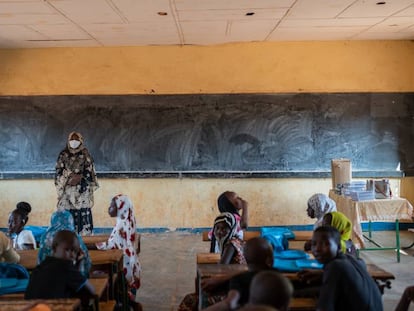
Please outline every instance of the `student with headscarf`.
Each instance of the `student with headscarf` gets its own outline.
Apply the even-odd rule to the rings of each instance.
[[[243,199],[236,193],[231,191],[225,191],[218,197],[217,202],[220,213],[224,213],[227,212],[233,214],[236,220],[237,225],[236,228],[236,235],[243,241],[243,230],[247,229],[248,225],[248,203]],[[213,229],[209,233],[209,237],[211,241],[210,252],[218,253],[219,252],[217,243],[213,234]]]
[[[316,221],[314,225],[314,229],[322,225],[322,221],[325,214],[327,213],[336,211],[336,202],[324,194],[318,193],[313,195],[308,199],[307,206],[307,213],[310,218],[316,218]]]
[[[131,301],[137,302],[137,297],[136,292],[140,285],[140,277],[141,267],[136,250],[138,241],[137,239],[136,224],[136,220],[134,214],[134,208],[132,203],[128,196],[120,194],[116,196],[112,199],[107,213],[112,217],[116,217],[116,224],[107,242],[100,243],[96,244],[98,249],[122,249],[124,254],[123,259],[123,267],[125,276],[129,289],[129,296]]]
[[[240,239],[236,236],[236,229],[237,225],[236,220],[233,214],[225,211],[215,218],[213,230],[213,234],[218,245],[218,249],[221,256],[219,264],[247,264],[243,251],[244,245],[244,241]],[[199,298],[198,293],[192,293],[186,295],[181,302],[178,308],[178,311],[182,311],[197,310],[197,307]],[[216,288],[214,292],[209,293],[207,299],[209,304],[213,304],[224,299],[228,291],[222,292],[222,289],[218,289]]]
[[[343,213],[339,212],[331,212],[326,214],[323,218],[322,225],[327,226],[331,226],[335,228],[339,231],[341,238],[341,249],[344,254],[348,254],[356,256],[356,250],[354,245],[351,239],[352,231],[352,223]]]
[[[213,233],[218,246],[219,251],[221,254],[220,264],[228,264],[232,263],[239,264],[245,264],[246,262],[245,258],[243,253],[244,241],[237,237],[237,223],[233,213],[225,212],[216,217],[214,222]]]
[[[88,278],[91,265],[91,261],[88,250],[80,235],[75,232],[74,221],[72,215],[69,211],[62,210],[64,211],[57,211],[52,214],[50,222],[50,226],[47,230],[42,236],[40,240],[40,244],[38,256],[38,265],[45,260],[47,256],[52,256],[53,251],[52,246],[53,239],[57,232],[64,230],[74,231],[78,237],[81,253],[82,251],[82,259],[78,262],[80,271],[82,275]]]
[[[325,214],[331,212],[336,211],[336,205],[335,201],[330,198],[326,195],[321,193],[313,194],[308,200],[307,205],[307,213],[309,217],[313,219],[316,218],[316,221],[314,225],[314,229],[322,225],[323,218]],[[304,247],[304,251],[310,251],[311,247],[311,240],[305,242]]]
[[[82,235],[87,235],[92,234],[93,228],[93,222],[91,209],[94,203],[93,194],[95,190],[99,187],[96,176],[95,170],[94,161],[88,150],[84,144],[84,140],[81,134],[77,132],[70,132],[66,146],[60,153],[58,157],[55,169],[55,185],[57,190],[58,200],[58,210],[68,210],[72,215],[74,219],[76,231]]]

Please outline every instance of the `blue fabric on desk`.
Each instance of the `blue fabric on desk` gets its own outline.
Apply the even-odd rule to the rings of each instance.
[[[317,260],[313,259],[298,259],[300,260],[296,260],[296,263],[299,268],[304,269],[323,269],[323,264],[319,263]]]
[[[309,255],[305,252],[301,250],[297,250],[291,249],[293,250],[287,250],[278,252],[274,252],[274,258],[277,259],[293,260],[304,259],[309,258]]]
[[[288,239],[294,239],[295,237],[294,233],[289,229],[284,227],[263,227],[261,230],[261,236],[268,235],[278,235],[282,234]]]
[[[261,236],[265,239],[270,243],[272,247],[274,252],[280,252],[285,250],[288,249],[289,245],[288,244],[288,239],[282,234],[284,233],[274,233],[272,234],[268,234]]]
[[[15,293],[24,293],[28,285],[29,279],[25,279],[7,278],[0,278],[0,295]]]
[[[262,228],[261,231],[261,236],[267,240],[269,241],[273,248],[273,250],[278,252],[281,251],[288,249],[288,239],[294,237],[294,235],[292,231],[286,228],[280,227],[272,227],[270,228]]]
[[[296,263],[296,260],[292,260],[282,259],[275,258],[274,262],[273,267],[274,268],[282,272],[297,272],[301,270],[302,269],[298,267]]]

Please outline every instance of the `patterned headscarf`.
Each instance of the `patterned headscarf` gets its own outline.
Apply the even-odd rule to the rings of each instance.
[[[74,131],[68,135],[67,144],[67,149],[69,152],[74,154],[85,148],[84,145],[84,139],[82,135],[78,132]],[[69,142],[74,135],[76,135],[77,136],[79,141],[80,141],[80,146],[79,144],[78,148],[74,149],[70,147]]]
[[[319,227],[322,223],[323,216],[327,213],[331,212],[336,211],[336,203],[326,195],[324,194],[318,193],[310,197],[307,203],[309,208],[311,208],[314,212],[317,220],[314,226],[314,228],[315,228]]]
[[[341,236],[341,248],[343,253],[346,253],[346,243],[350,238],[351,240],[352,228],[352,224],[350,220],[342,213],[338,212],[332,212],[328,213],[331,214],[332,218],[331,223],[330,225],[338,230]]]
[[[233,238],[236,234],[236,229],[237,225],[236,220],[233,214],[228,212],[225,212],[216,217],[214,224],[213,230],[213,234],[214,234],[214,230],[217,224],[221,223],[225,223],[229,228],[230,229],[228,234],[219,240],[217,236],[215,236],[215,238],[218,244],[220,252],[222,253],[224,248],[225,244]]]
[[[117,208],[117,222],[108,240],[106,248],[111,249],[117,248],[122,249],[124,254],[123,259],[124,274],[130,287],[135,288],[139,288],[140,284],[140,276],[141,266],[136,251],[137,243],[136,222],[133,205],[128,196],[120,194],[113,198]]]
[[[52,256],[52,245],[53,239],[55,235],[58,231],[65,230],[75,231],[74,221],[72,216],[70,212],[65,210],[61,211],[57,211],[52,214],[50,227],[47,230],[42,236],[40,240],[40,246],[38,256],[38,263],[40,263],[48,256]],[[84,252],[84,257],[81,263],[80,268],[81,273],[88,278],[90,268],[91,266],[91,262],[87,248],[79,234],[77,234],[80,246],[80,249]]]

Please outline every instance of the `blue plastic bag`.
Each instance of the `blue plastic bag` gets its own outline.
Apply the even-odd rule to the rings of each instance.
[[[23,266],[19,264],[7,263],[2,262],[1,264],[0,262],[0,278],[4,279],[6,278],[25,279],[29,279],[30,275],[27,269]]]
[[[261,230],[261,236],[267,235],[269,234],[274,235],[278,235],[282,234],[288,239],[294,239],[295,237],[294,232],[289,229],[285,227],[263,227]]]
[[[263,236],[262,237],[268,241],[272,246],[274,252],[280,252],[284,250],[287,250],[289,245],[288,244],[288,239],[283,234],[279,234],[273,233],[275,234],[267,234]]]

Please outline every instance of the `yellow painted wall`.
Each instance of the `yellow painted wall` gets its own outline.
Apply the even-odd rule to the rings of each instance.
[[[0,50],[0,95],[67,94],[169,94],[192,93],[237,93],[304,92],[374,92],[414,91],[414,41],[345,41],[343,42],[292,42],[270,43],[250,43],[203,47],[193,46],[182,46],[90,48],[20,49]]]
[[[302,42],[250,43],[203,47],[189,46],[89,48],[23,49],[0,50],[0,95],[115,94],[174,94],[197,93],[271,93],[306,92],[414,92],[414,41],[349,41],[343,42]],[[215,201],[218,194],[225,190],[236,190],[251,203],[251,226],[313,223],[305,214],[307,197],[316,192],[328,193],[331,183],[329,179],[116,179],[101,180],[101,187],[96,193],[96,205],[94,209],[95,226],[99,227],[112,226],[114,219],[109,219],[106,213],[108,202],[113,195],[122,192],[130,195],[135,205],[140,227],[209,227],[216,213]],[[35,207],[29,223],[36,225],[47,225],[56,200],[55,192],[52,180],[1,180],[0,185],[0,227],[6,226],[8,213],[20,199],[29,201]],[[414,186],[414,180],[403,180],[401,186],[402,193],[409,195]],[[400,187],[397,179],[395,188]]]

